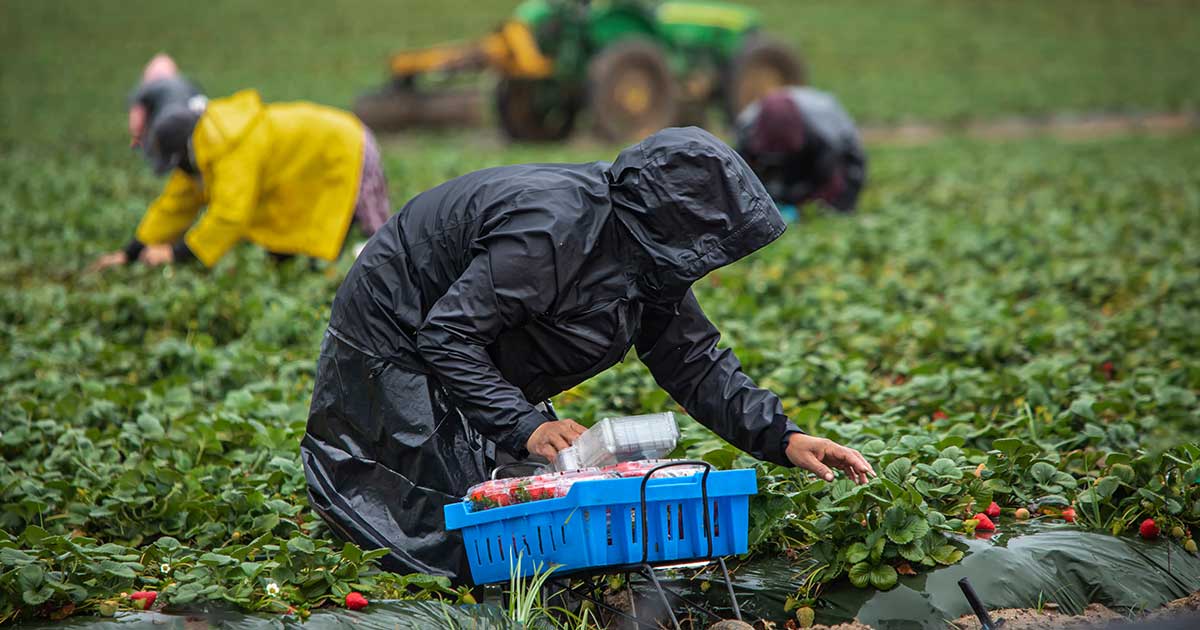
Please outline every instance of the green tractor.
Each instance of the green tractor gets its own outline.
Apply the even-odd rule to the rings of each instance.
[[[716,104],[730,120],[745,106],[774,88],[804,83],[806,70],[797,54],[761,33],[759,13],[751,9],[719,2],[677,1],[650,3],[639,1],[527,0],[518,6],[513,17],[490,35],[475,42],[398,53],[391,58],[391,83],[383,89],[360,97],[354,111],[373,129],[386,131],[417,125],[449,125],[482,120],[482,104],[476,90],[449,92],[430,89],[430,82],[469,72],[492,70],[500,74],[495,90],[495,108],[500,125],[510,138],[521,141],[553,141],[569,137],[581,112],[587,110],[597,133],[606,140],[623,141],[642,137],[665,126],[705,123],[707,111]]]

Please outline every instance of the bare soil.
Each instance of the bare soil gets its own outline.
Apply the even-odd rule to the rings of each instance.
[[[1200,591],[1187,597],[1175,600],[1166,604],[1162,607],[1146,614],[1144,618],[1148,620],[1161,620],[1168,619],[1177,615],[1194,613],[1200,610]]]
[[[1061,115],[1045,117],[1014,117],[953,123],[931,123],[917,122],[886,125],[865,125],[860,129],[866,144],[901,145],[921,145],[952,136],[961,136],[990,141],[1003,141],[1038,136],[1048,136],[1067,141],[1075,141],[1125,135],[1170,135],[1190,132],[1200,128],[1200,115],[1190,112],[1174,113]]]
[[[1052,628],[1069,630],[1074,629],[1095,628],[1114,621],[1123,620],[1124,616],[1100,604],[1090,604],[1081,615],[1067,615],[1052,609],[1003,609],[989,612],[993,620],[1003,619],[1005,630],[1032,630],[1046,628]],[[954,626],[966,630],[979,630],[981,625],[977,618],[972,615],[961,617],[953,622]]]
[[[830,625],[819,624],[812,626],[813,630],[873,630],[871,626],[865,625],[855,621],[828,626]]]
[[[1041,610],[1033,609],[1004,609],[989,611],[993,620],[1004,619],[1004,630],[1038,630],[1048,628],[1071,630],[1096,628],[1112,622],[1129,618],[1100,604],[1090,604],[1081,615],[1069,615],[1061,613],[1053,605]],[[1200,591],[1189,596],[1169,602],[1161,607],[1136,618],[1145,621],[1164,621],[1179,615],[1200,612]],[[815,625],[812,630],[872,630],[872,627],[855,621],[836,625]],[[953,626],[964,630],[979,630],[982,626],[972,614],[953,621]]]

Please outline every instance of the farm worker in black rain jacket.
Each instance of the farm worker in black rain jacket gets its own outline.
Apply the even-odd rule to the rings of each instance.
[[[697,279],[770,243],[785,231],[785,222],[753,173],[732,149],[701,129],[666,129],[621,152],[614,163],[521,165],[493,168],[461,176],[415,197],[368,242],[337,293],[321,351],[302,454],[313,507],[342,535],[367,548],[390,548],[383,564],[391,570],[432,573],[467,582],[469,574],[460,536],[445,530],[442,509],[486,477],[498,449],[520,459],[530,453],[550,459],[584,430],[577,422],[556,419],[540,403],[620,362],[632,345],[660,385],[693,417],[754,457],[782,465],[798,465],[832,480],[834,467],[861,483],[874,471],[858,452],[822,438],[805,435],[785,416],[778,396],[753,384],[730,349],[718,349],[719,332],[704,314],[690,288]]]
[[[794,213],[796,207],[811,201],[821,201],[842,212],[853,212],[866,179],[867,158],[853,120],[831,94],[808,87],[788,87],[774,91],[747,107],[736,119],[737,147],[739,152],[760,178],[776,203],[784,207],[786,213]]]

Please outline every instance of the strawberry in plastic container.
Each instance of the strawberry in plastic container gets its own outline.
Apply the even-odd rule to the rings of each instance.
[[[561,490],[556,484],[550,483],[542,483],[538,484],[532,484],[529,488],[530,499],[536,501],[540,500],[557,498],[565,495],[565,491]]]
[[[476,485],[469,489],[467,499],[471,506],[471,511],[480,511],[510,505],[514,502],[511,495],[514,480],[504,479],[500,480],[490,480]]]
[[[623,462],[604,468],[603,471],[610,471],[627,478],[644,476],[656,467],[680,460],[641,460],[637,461]],[[699,465],[684,465],[667,468],[655,473],[655,477],[684,477],[703,472],[704,467]]]
[[[513,504],[517,504],[529,502],[531,499],[529,491],[530,482],[524,479],[510,487],[509,494]]]
[[[526,477],[499,479],[486,481],[471,487],[468,491],[466,499],[473,511],[480,511],[517,504],[563,497],[567,495],[573,483],[599,479],[609,479],[619,477],[615,472],[605,472],[595,468],[551,473]]]

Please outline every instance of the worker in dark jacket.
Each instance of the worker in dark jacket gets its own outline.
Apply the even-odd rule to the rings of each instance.
[[[801,432],[784,414],[778,396],[754,385],[731,350],[718,348],[719,332],[705,316],[690,287],[697,279],[770,243],[784,231],[785,223],[756,177],[732,149],[701,129],[667,129],[622,152],[614,163],[526,165],[493,168],[459,177],[415,197],[367,243],[336,295],[321,352],[302,454],[313,506],[339,533],[365,547],[391,549],[383,564],[391,570],[426,572],[466,581],[469,575],[460,536],[444,529],[442,506],[461,499],[468,487],[485,479],[498,450],[520,459],[531,454],[550,459],[584,430],[572,420],[557,420],[542,402],[618,363],[633,346],[661,386],[696,419],[756,458],[786,466],[799,465],[831,481],[834,467],[861,483],[874,472],[859,452]]]
[[[850,212],[854,210],[866,178],[866,156],[855,123],[832,95],[807,87],[790,87],[776,90],[746,108],[738,117],[736,123],[738,150],[758,175],[775,201],[782,206],[799,206],[811,201],[822,201],[839,211]]]

